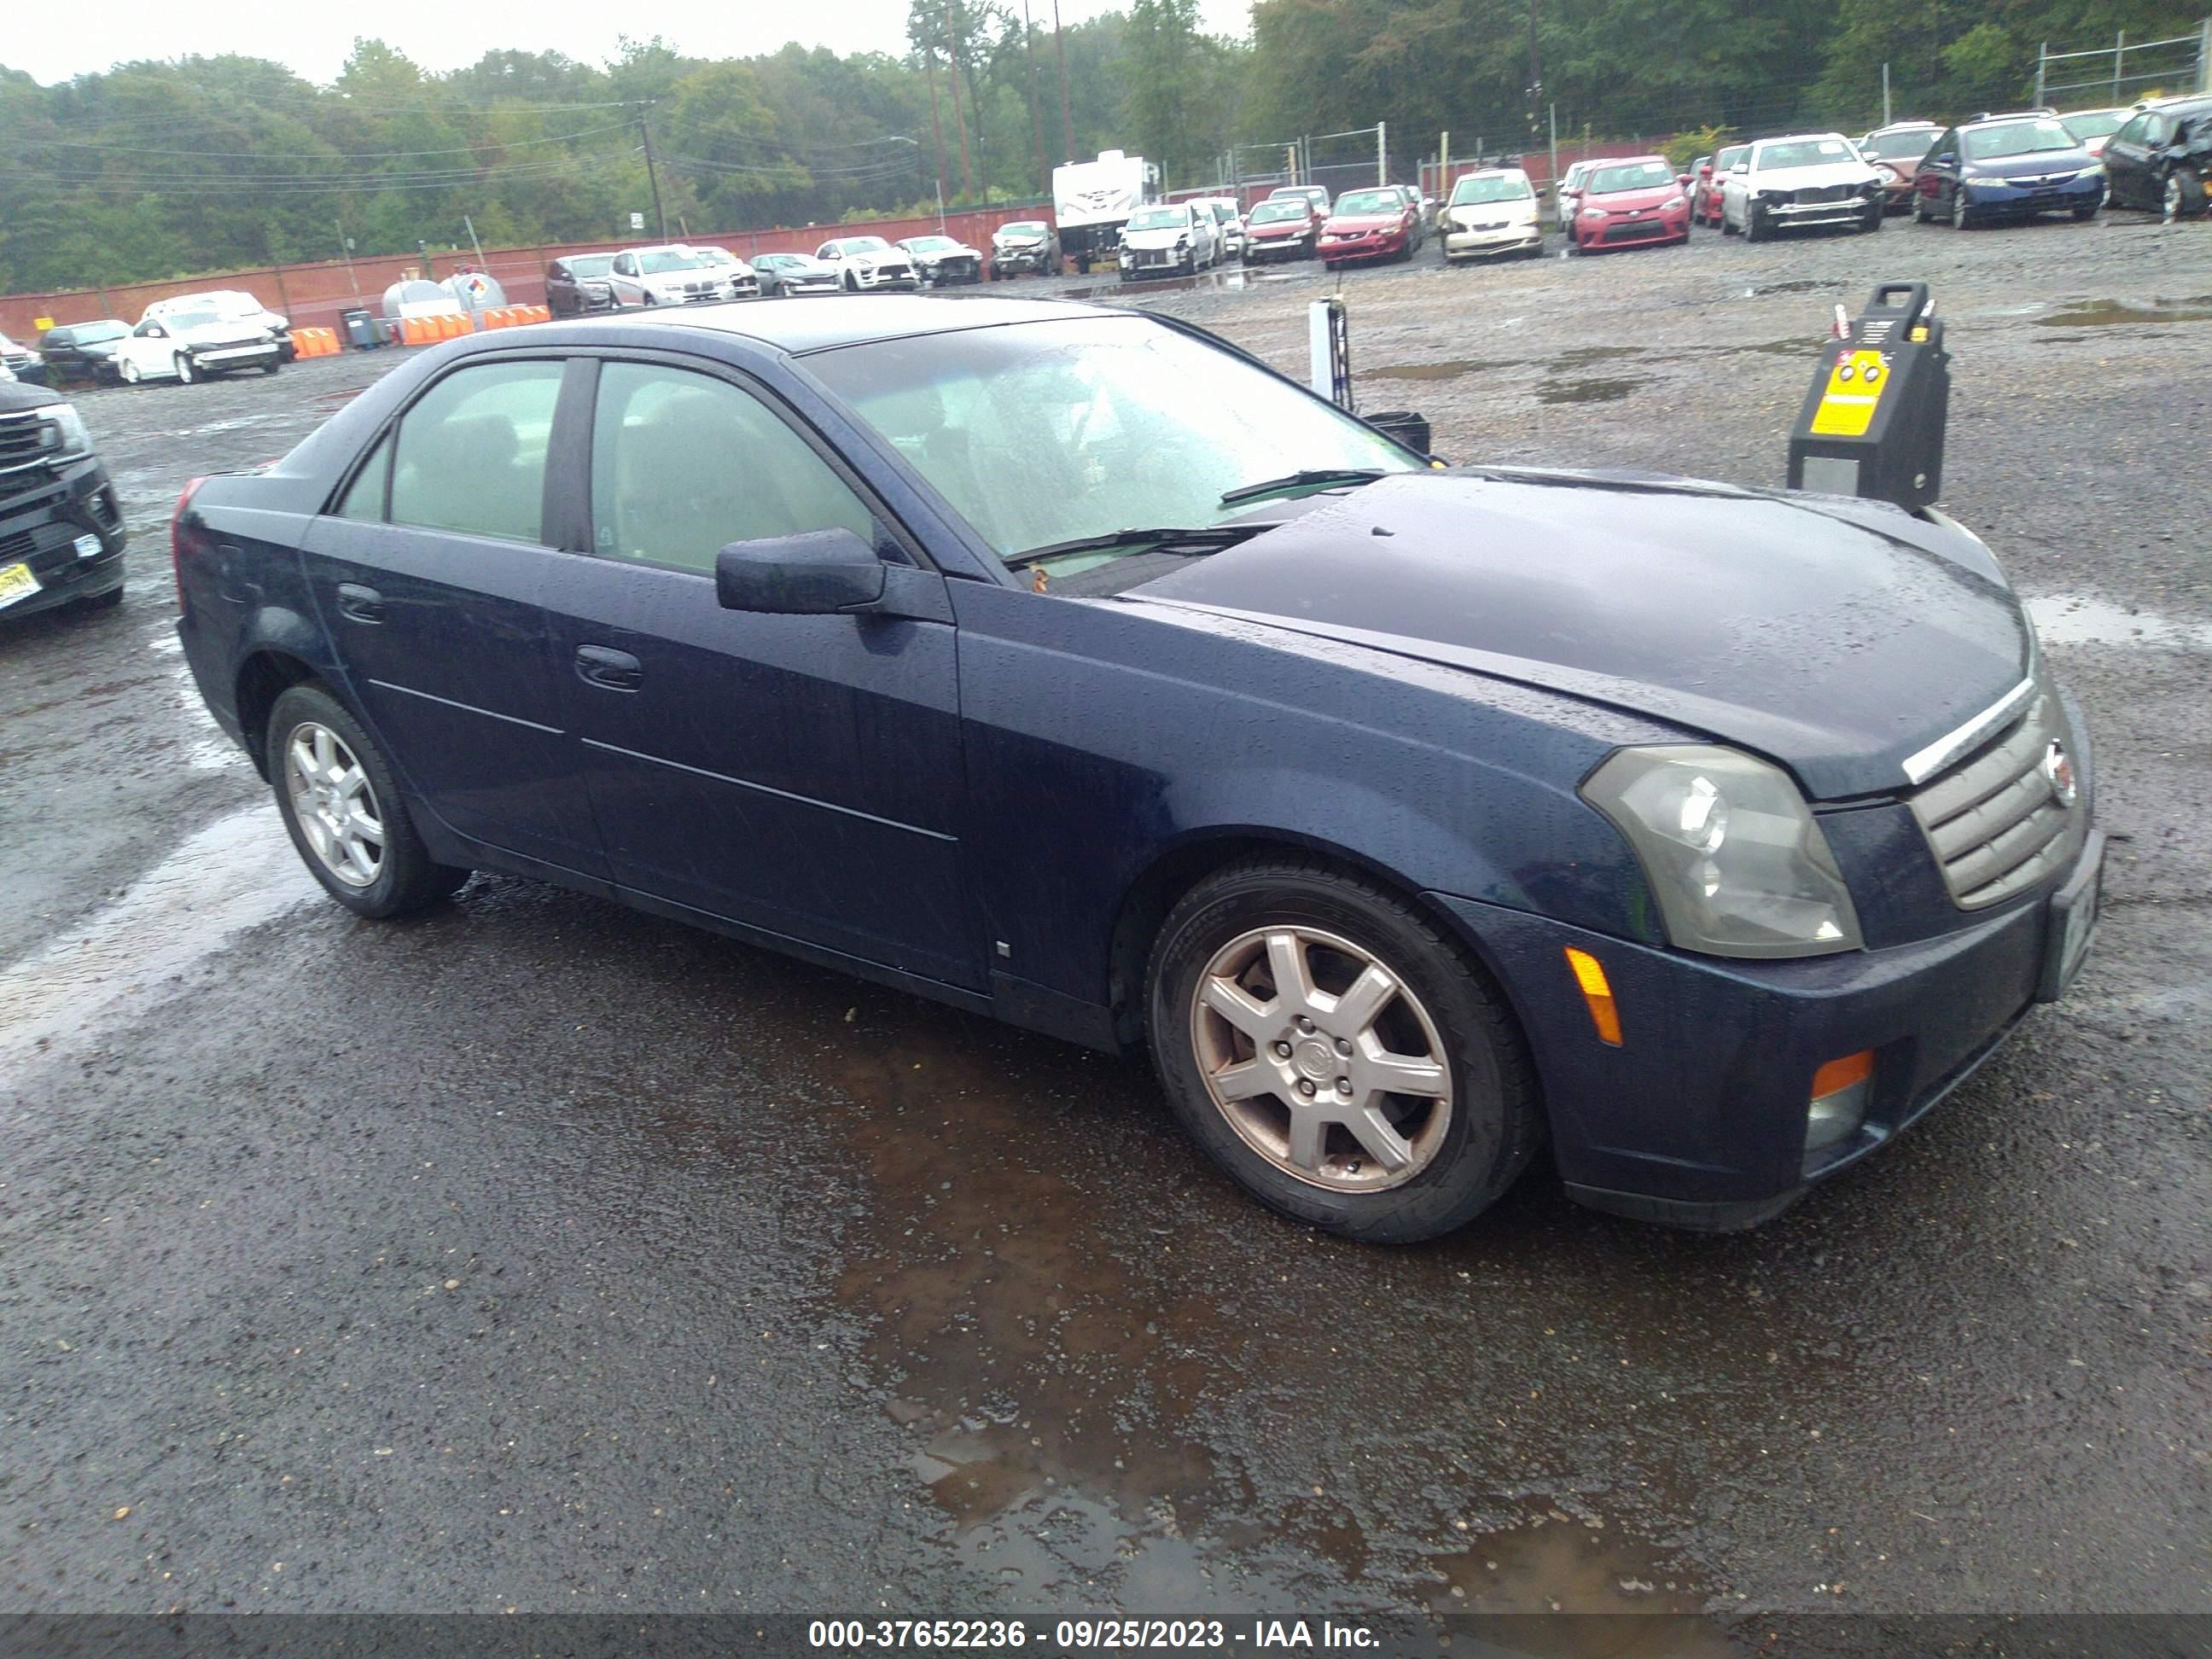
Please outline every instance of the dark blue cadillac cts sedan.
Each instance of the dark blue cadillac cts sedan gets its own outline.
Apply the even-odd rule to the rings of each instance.
[[[1969,1074],[2034,1002],[2058,996],[2091,937],[2101,854],[2081,725],[1988,549],[1941,514],[1650,476],[1431,465],[1238,351],[1169,319],[1060,303],[875,296],[552,324],[447,343],[396,370],[267,471],[202,480],[179,501],[173,532],[185,649],[209,707],[261,768],[307,867],[342,905],[386,918],[448,895],[476,868],[543,877],[1104,1050],[1148,1048],[1168,1099],[1205,1151],[1267,1204],[1355,1238],[1414,1241],[1462,1225],[1496,1199],[1547,1137],[1571,1195],[1607,1211],[1709,1228],[1753,1224],[1887,1140]]]

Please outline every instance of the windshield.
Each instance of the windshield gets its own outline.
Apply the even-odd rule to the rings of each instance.
[[[640,274],[649,275],[694,270],[704,269],[704,262],[696,255],[689,252],[659,251],[643,253],[639,256]]]
[[[1911,130],[1905,131],[1875,134],[1861,147],[1863,154],[1869,160],[1918,161],[1925,156],[1939,133],[1933,130]]]
[[[109,321],[74,326],[69,332],[75,343],[80,344],[102,342],[120,337],[130,333],[129,325],[118,321]]]
[[[2065,127],[2077,137],[2084,140],[2109,136],[2116,131],[2125,118],[2127,112],[2098,111],[2069,114],[2061,118]]]
[[[1449,204],[1455,206],[1532,199],[1532,186],[1524,176],[1504,175],[1483,177],[1462,177],[1455,183]]]
[[[1858,161],[1857,154],[1847,140],[1837,137],[1789,141],[1760,146],[1754,164],[1761,171],[1783,170],[1834,165]]]
[[[1016,222],[1001,226],[996,234],[1000,237],[1011,240],[1039,238],[1044,234],[1045,226],[1040,222]]]
[[[712,265],[734,265],[737,262],[735,256],[721,247],[709,246],[697,249],[696,252],[706,264]]]
[[[1256,224],[1304,219],[1310,215],[1309,204],[1302,198],[1290,199],[1273,199],[1262,202],[1255,207],[1249,216],[1249,222]]]
[[[1139,231],[1184,228],[1189,222],[1188,210],[1181,206],[1149,208],[1134,214],[1127,222],[1127,228],[1132,231]]]
[[[890,252],[890,244],[881,237],[870,236],[839,240],[829,245],[847,255]]]
[[[614,255],[575,257],[565,262],[572,276],[588,278],[603,276],[608,274],[612,265]]]
[[[1251,503],[1222,506],[1223,493],[1302,469],[1418,470],[1420,463],[1361,423],[1231,353],[1132,315],[1024,325],[870,343],[819,353],[807,365],[914,466],[1002,555],[1136,527],[1205,528],[1250,511]],[[1119,550],[1053,561],[1061,573],[1119,556]]]
[[[196,309],[189,311],[173,313],[155,320],[164,324],[172,332],[211,326],[226,319],[213,309]]]
[[[913,252],[933,252],[954,249],[961,245],[947,236],[930,235],[909,239],[906,245]]]
[[[1664,161],[1654,160],[1622,166],[1605,167],[1595,170],[1588,181],[1588,194],[1599,195],[1674,185],[1677,178]]]
[[[2062,122],[2051,118],[2039,118],[1971,130],[1961,136],[1966,157],[1970,160],[1983,161],[2078,149],[2081,143]]]
[[[1716,172],[1724,172],[1732,168],[1736,163],[1743,159],[1747,150],[1747,146],[1735,146],[1722,149],[1716,155],[1714,164]]]
[[[1376,189],[1349,191],[1338,197],[1333,212],[1340,216],[1391,214],[1400,212],[1405,205],[1403,198],[1394,190]]]

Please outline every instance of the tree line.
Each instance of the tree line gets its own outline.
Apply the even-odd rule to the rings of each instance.
[[[335,82],[318,86],[269,61],[234,56],[131,63],[49,86],[0,67],[0,290],[20,291],[149,280],[261,264],[461,246],[621,238],[635,212],[688,234],[860,219],[948,206],[1042,200],[1052,166],[1117,147],[1159,161],[1171,188],[1277,165],[1282,144],[1302,135],[1389,123],[1393,164],[1403,176],[1450,131],[1456,154],[1540,149],[1556,115],[1563,133],[1620,140],[1712,125],[1746,134],[1812,124],[1856,129],[1879,118],[1884,64],[1896,113],[1945,116],[2026,100],[2039,42],[2057,49],[2192,32],[2203,0],[1256,0],[1244,38],[1209,36],[1192,0],[1145,0],[1060,28],[1048,0],[912,0],[902,52],[841,55],[798,46],[740,60],[695,58],[660,39],[624,40],[611,62],[587,64],[554,52],[497,52],[453,72],[431,73],[382,40],[359,40]]]

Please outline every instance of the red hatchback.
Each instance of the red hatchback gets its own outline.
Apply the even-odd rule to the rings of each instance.
[[[1402,189],[1387,186],[1346,191],[1338,197],[1320,235],[1318,252],[1328,267],[1358,259],[1410,258],[1419,234],[1419,210]]]
[[[1571,251],[1582,253],[1635,244],[1686,242],[1689,234],[1689,209],[1685,181],[1662,157],[1654,155],[1601,163],[1588,173],[1569,232]]]

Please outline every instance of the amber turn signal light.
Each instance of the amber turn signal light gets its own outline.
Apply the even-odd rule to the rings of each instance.
[[[1593,955],[1574,947],[1565,947],[1564,954],[1588,1006],[1598,1038],[1609,1046],[1620,1047],[1623,1040],[1618,1010],[1603,967]]]

